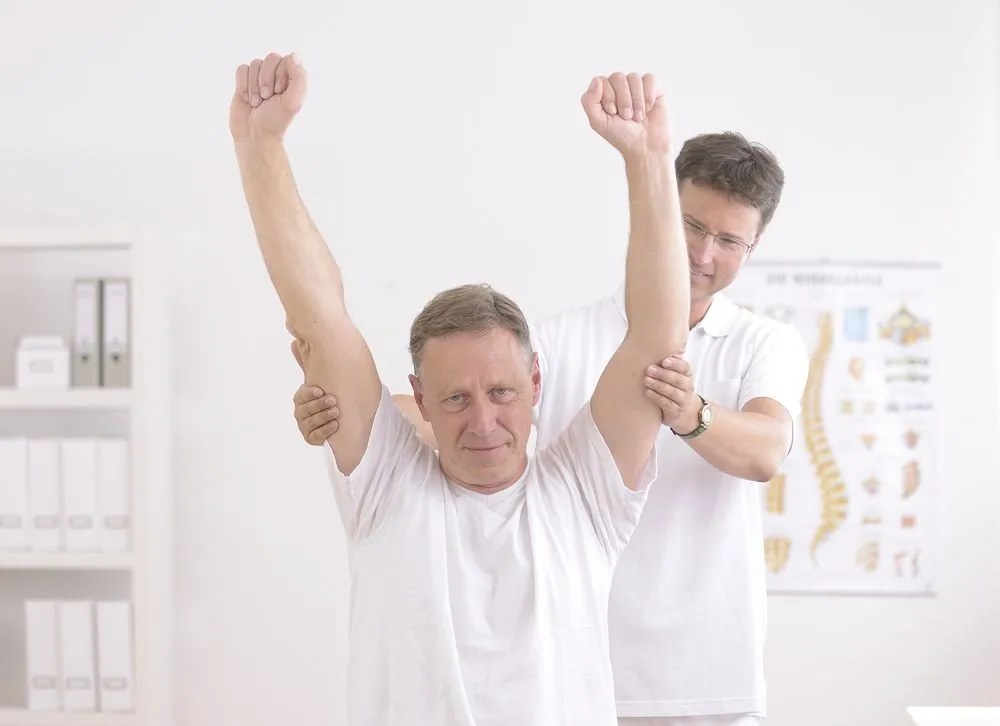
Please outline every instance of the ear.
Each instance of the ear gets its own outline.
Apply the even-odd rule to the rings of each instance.
[[[408,378],[411,385],[414,400],[423,419],[429,422],[429,419],[426,412],[423,399],[422,389],[419,378],[412,374],[409,374]]]
[[[530,372],[530,376],[533,388],[533,393],[532,406],[537,405],[540,397],[541,387],[541,375],[538,357],[538,353],[533,353],[532,358]]]

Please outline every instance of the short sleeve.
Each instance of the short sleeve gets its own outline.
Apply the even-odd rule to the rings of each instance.
[[[741,383],[738,406],[740,410],[751,400],[764,397],[774,399],[786,409],[794,422],[798,420],[801,409],[801,402],[808,376],[809,358],[805,342],[798,330],[788,324],[778,324],[767,333],[756,347],[747,371]]]
[[[649,487],[657,477],[658,469],[655,445],[651,451],[634,491],[626,486],[611,452],[595,421],[588,401],[572,420],[566,430],[539,455],[539,465],[542,478],[560,478],[569,488],[571,494],[579,499],[600,544],[612,563],[616,561],[631,537],[646,501]],[[543,486],[557,486],[560,482],[542,481]]]
[[[387,388],[383,386],[381,398],[374,418],[368,445],[360,463],[348,477],[338,470],[332,447],[326,443],[326,460],[340,514],[347,534],[353,541],[360,541],[372,536],[381,527],[399,494],[401,488],[414,488],[426,479],[426,475],[435,462],[434,451],[419,438],[414,426],[395,405]]]

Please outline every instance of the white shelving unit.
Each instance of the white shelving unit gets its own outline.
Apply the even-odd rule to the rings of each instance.
[[[90,714],[86,713],[46,713],[7,709],[0,709],[0,726],[139,726],[142,722],[135,714],[97,713]]]
[[[173,726],[172,600],[172,518],[173,500],[171,458],[169,304],[165,254],[172,244],[161,235],[130,229],[52,228],[0,231],[0,277],[10,260],[28,261],[27,268],[46,272],[52,267],[67,267],[95,252],[100,258],[116,255],[123,260],[130,281],[130,337],[131,389],[82,388],[66,390],[17,390],[12,379],[0,381],[0,418],[8,432],[20,421],[58,420],[69,415],[77,419],[113,415],[126,417],[130,457],[131,551],[122,553],[30,552],[0,552],[0,597],[5,593],[4,578],[44,576],[50,588],[59,586],[60,578],[72,578],[77,588],[86,586],[89,579],[110,576],[127,578],[133,616],[134,712],[40,712],[0,702],[0,726]],[[16,324],[18,311],[5,309],[0,297],[0,318],[8,328]],[[9,639],[23,638],[23,633],[0,633]],[[14,356],[14,350],[0,348],[0,356]]]
[[[33,390],[21,390],[14,388],[0,387],[0,410],[76,410],[80,409],[103,410],[127,410],[131,408],[132,391],[125,389],[82,388],[63,391]]]

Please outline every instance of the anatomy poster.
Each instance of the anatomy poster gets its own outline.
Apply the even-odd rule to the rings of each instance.
[[[761,490],[769,592],[924,594],[932,591],[933,493],[935,482],[935,293],[940,289],[938,266],[910,264],[785,263],[747,263],[728,293],[738,305],[795,326],[804,337],[811,361],[793,450],[776,477]]]

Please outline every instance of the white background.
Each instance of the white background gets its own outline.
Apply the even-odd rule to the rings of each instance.
[[[700,3],[627,0],[494,3],[306,0],[233,3],[5,0],[0,3],[0,45],[5,59],[0,108],[0,225],[134,223],[186,230],[168,274],[173,289],[177,551],[177,713],[180,726],[343,723],[347,590],[343,540],[318,451],[301,443],[292,420],[290,397],[299,381],[280,310],[255,246],[228,138],[227,112],[236,64],[271,50],[300,52],[311,74],[311,95],[290,141],[301,191],[345,270],[350,305],[392,387],[405,384],[407,325],[424,300],[447,284],[486,279],[515,297],[533,317],[611,291],[619,282],[627,223],[621,164],[587,126],[577,100],[593,74],[632,69],[657,71],[669,95],[677,137],[733,127],[771,146],[786,167],[788,184],[782,206],[760,249],[761,257],[941,260],[948,287],[941,310],[943,444],[951,449],[942,468],[936,599],[772,597],[767,659],[773,726],[900,726],[906,706],[984,704],[1000,701],[1000,583],[997,473],[996,316],[998,4],[986,0]]]

